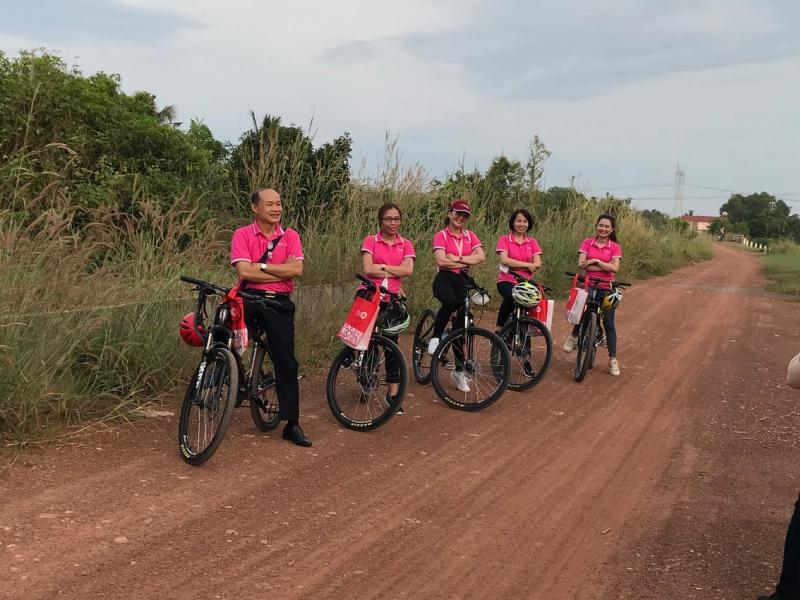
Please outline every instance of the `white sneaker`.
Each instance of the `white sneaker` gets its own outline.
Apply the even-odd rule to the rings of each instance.
[[[609,358],[609,374],[616,377],[620,375],[620,369],[616,358]]]
[[[565,341],[563,347],[564,352],[569,353],[573,351],[577,343],[577,336],[570,335]]]
[[[463,371],[451,371],[450,376],[456,385],[457,388],[462,392],[467,393],[471,391],[469,386],[467,377]]]
[[[430,355],[434,354],[439,344],[439,338],[431,338],[428,345],[427,349],[427,353]]]

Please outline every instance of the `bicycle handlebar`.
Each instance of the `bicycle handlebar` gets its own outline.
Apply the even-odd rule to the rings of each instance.
[[[370,291],[374,291],[378,286],[372,281],[366,277],[356,272],[355,277],[367,286]],[[404,297],[400,294],[395,292],[391,292],[383,286],[380,286],[380,292],[384,295],[388,295],[394,299],[398,299]]]
[[[533,278],[529,279],[512,271],[509,270],[508,274],[510,274],[520,283],[527,281],[537,286],[542,288],[546,293],[552,292],[552,288],[546,285],[542,284],[536,282]]]
[[[211,282],[184,275],[180,275],[179,279],[184,282],[194,285],[205,293],[216,293],[222,295],[227,295],[231,288],[226,288],[218,285]],[[255,294],[252,294],[242,290],[238,290],[237,294],[248,300],[255,302],[261,302],[267,305],[273,304],[270,298],[263,297]]]
[[[615,281],[609,281],[598,278],[591,275],[587,273],[586,275],[578,274],[578,280],[584,282],[582,281],[587,281],[601,283],[608,283],[613,286],[620,287],[629,287],[632,285],[631,283],[617,280]],[[575,277],[576,273],[570,272],[564,272],[569,277]]]

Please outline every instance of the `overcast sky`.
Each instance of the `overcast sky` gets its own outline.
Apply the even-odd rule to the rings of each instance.
[[[366,160],[373,171],[382,158],[386,131],[397,137],[405,164],[422,163],[433,177],[441,177],[463,164],[484,169],[499,153],[525,161],[532,136],[536,133],[553,153],[545,168],[546,186],[574,184],[587,194],[632,196],[637,206],[672,213],[676,163],[685,170],[684,209],[714,215],[730,194],[696,185],[748,193],[766,190],[800,206],[800,109],[800,4],[791,0],[622,0],[600,3],[589,0],[468,0],[338,1],[163,0],[3,0],[0,49],[9,54],[39,46],[54,50],[88,74],[98,70],[120,74],[125,91],[147,90],[156,94],[159,105],[176,104],[180,120],[201,117],[219,139],[236,140],[249,125],[249,113],[279,115],[284,122],[307,126],[313,117],[317,144],[349,131],[354,140],[354,164]]]

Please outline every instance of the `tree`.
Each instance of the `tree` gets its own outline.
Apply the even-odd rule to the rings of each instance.
[[[789,236],[793,226],[790,220],[791,209],[786,203],[765,192],[747,195],[735,194],[720,208],[720,212],[727,212],[729,222],[739,230],[745,230],[752,238],[767,239],[777,239]]]
[[[641,211],[641,215],[650,226],[657,230],[663,230],[666,226],[670,219],[670,217],[664,213],[654,209],[648,209]]]
[[[298,125],[283,126],[279,117],[265,115],[260,124],[251,111],[253,127],[242,135],[239,144],[232,149],[230,163],[233,180],[243,203],[253,190],[262,187],[272,187],[279,191],[284,198],[291,199],[291,209],[286,218],[299,225],[322,207],[345,198],[350,179],[349,161],[351,156],[352,141],[348,133],[314,150],[312,141]]]
[[[495,158],[484,176],[478,189],[480,197],[483,203],[490,206],[498,213],[504,213],[518,206],[525,189],[525,177],[526,173],[519,161],[513,161],[502,155]]]
[[[551,155],[551,151],[546,148],[537,135],[534,135],[534,138],[530,145],[529,156],[526,166],[529,188],[536,193],[540,190],[540,186],[543,175],[543,164]]]

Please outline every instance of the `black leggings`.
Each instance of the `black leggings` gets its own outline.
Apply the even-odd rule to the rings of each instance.
[[[386,356],[386,379],[387,383],[400,383],[400,372],[399,365],[393,353]],[[384,337],[398,345],[398,335],[380,334]],[[367,290],[363,288],[356,291],[356,296],[363,298],[368,296]],[[387,302],[380,302],[380,310],[385,309],[388,304]]]
[[[432,288],[434,297],[441,303],[441,307],[437,313],[432,334],[432,338],[440,338],[450,318],[455,311],[459,311],[459,317],[463,317],[463,303],[466,292],[466,284],[463,278],[459,274],[448,271],[440,271],[436,276],[433,282]]]
[[[512,297],[512,291],[515,284],[507,281],[498,281],[496,285],[498,291],[503,298],[503,302],[502,302],[498,312],[496,323],[497,328],[499,329],[503,327],[510,316],[514,308],[514,301]]]
[[[459,322],[458,329],[464,317],[463,303],[466,293],[466,282],[459,274],[448,271],[440,271],[434,279],[432,286],[434,296],[440,301],[441,307],[437,313],[431,338],[440,338],[452,314],[457,311]],[[452,344],[457,372],[463,370],[464,360],[464,353],[462,344]]]
[[[609,357],[614,359],[616,356],[617,344],[617,336],[614,319],[616,309],[603,312],[602,324],[605,334]],[[574,325],[572,332],[572,336],[578,336],[579,326]]]

